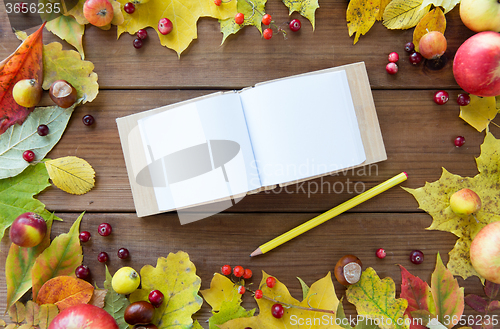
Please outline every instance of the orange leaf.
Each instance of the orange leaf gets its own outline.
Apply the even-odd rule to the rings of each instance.
[[[58,276],[46,282],[41,288],[38,293],[36,302],[41,305],[44,304],[55,304],[59,309],[61,311],[71,306],[78,304],[86,304],[91,300],[94,288],[90,283],[80,279],[68,276]]]
[[[41,86],[43,81],[42,42],[42,33],[45,22],[38,30],[29,36],[23,42],[12,54],[0,63],[0,134],[2,134],[11,126],[16,123],[22,124],[27,117],[34,108],[28,108],[18,105],[13,98],[12,94],[12,90],[17,81],[24,79],[36,79]]]
[[[446,19],[444,14],[440,7],[436,7],[425,15],[420,21],[417,25],[414,31],[413,38],[413,42],[415,46],[415,51],[419,51],[418,45],[420,40],[423,36],[429,32],[434,31],[438,31],[444,34],[446,27]]]

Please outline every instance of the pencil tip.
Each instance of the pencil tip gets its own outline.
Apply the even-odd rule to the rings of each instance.
[[[258,248],[250,254],[250,258],[251,257],[257,256],[263,254],[260,248]]]

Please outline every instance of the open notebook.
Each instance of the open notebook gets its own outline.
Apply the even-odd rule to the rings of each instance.
[[[237,92],[218,93],[122,118],[117,121],[138,216],[144,216],[166,211],[183,209],[216,201],[236,199],[251,192],[321,176],[340,170],[383,160],[386,156],[363,62],[342,68],[335,68],[263,83]],[[375,142],[367,145],[363,138],[363,131],[368,125]],[[362,80],[353,82],[353,73],[360,76]],[[359,113],[363,113],[363,125],[359,124]],[[180,222],[188,222],[198,218],[185,219]],[[368,97],[360,102],[356,97]],[[146,202],[144,193],[152,199]]]

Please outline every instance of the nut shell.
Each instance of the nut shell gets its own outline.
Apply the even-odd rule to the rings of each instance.
[[[361,276],[362,270],[362,264],[361,260],[357,257],[353,255],[345,255],[338,261],[336,265],[334,270],[334,274],[338,282],[346,286],[354,284],[358,282]]]
[[[154,315],[154,309],[153,305],[148,302],[144,301],[137,301],[127,306],[124,313],[124,321],[131,325],[143,324],[145,325],[151,323]]]
[[[75,88],[71,84],[64,80],[57,80],[52,83],[49,90],[49,95],[51,99],[54,103],[62,108],[68,108],[76,102],[77,98],[77,92]]]

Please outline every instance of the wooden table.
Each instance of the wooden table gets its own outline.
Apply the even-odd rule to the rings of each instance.
[[[52,186],[38,196],[48,209],[65,220],[54,224],[52,236],[66,232],[81,212],[86,211],[80,228],[93,234],[91,241],[83,245],[84,263],[90,267],[93,279],[101,287],[104,279],[104,266],[95,259],[101,250],[112,255],[108,264],[111,274],[125,264],[138,270],[145,264],[155,265],[158,257],[182,250],[189,254],[202,280],[202,289],[207,288],[214,273],[227,263],[251,268],[255,274],[254,283],[260,280],[260,269],[274,275],[287,285],[296,299],[301,297],[299,277],[310,284],[332,271],[339,257],[351,253],[357,255],[366,267],[372,266],[381,278],[389,276],[395,280],[399,295],[401,280],[398,264],[402,264],[412,273],[429,282],[438,251],[446,262],[457,237],[449,233],[424,230],[431,224],[432,218],[420,210],[414,198],[398,186],[265,255],[253,258],[247,257],[257,246],[354,196],[352,186],[360,181],[367,189],[405,170],[410,176],[403,186],[417,188],[440,178],[442,167],[463,177],[477,174],[474,157],[478,156],[484,136],[460,119],[456,97],[461,92],[452,75],[452,59],[459,45],[472,34],[460,21],[458,7],[447,15],[446,36],[448,40],[447,63],[441,70],[432,70],[423,62],[415,66],[410,63],[404,49],[405,43],[412,40],[413,30],[387,30],[379,21],[355,46],[348,34],[345,17],[347,2],[343,0],[321,0],[316,15],[316,28],[314,32],[309,22],[301,17],[302,29],[297,33],[289,32],[287,41],[276,34],[271,40],[263,40],[255,28],[247,27],[235,36],[230,36],[222,46],[218,22],[213,19],[199,19],[198,37],[179,59],[174,51],[161,47],[152,29],[143,47],[138,50],[132,46],[133,36],[123,34],[117,41],[115,27],[110,32],[87,26],[84,38],[86,59],[92,61],[99,76],[100,93],[94,101],[76,109],[61,140],[47,157],[54,158],[73,155],[86,159],[96,170],[96,188],[82,196],[70,195]],[[236,205],[219,214],[192,224],[181,226],[175,212],[142,218],[136,216],[115,120],[123,116],[222,90],[238,89],[264,81],[358,61],[366,63],[388,159],[373,167],[310,181],[325,186],[323,193],[308,193],[308,185],[292,185],[288,192],[275,190],[248,196]],[[4,6],[0,6],[0,59],[13,52],[19,43],[10,30]],[[277,22],[289,21],[287,8],[279,1],[273,0],[266,6]],[[483,295],[481,285],[477,277],[466,280],[458,279],[466,294],[475,293]],[[395,75],[386,74],[387,55],[393,51],[400,53],[399,72]],[[433,93],[441,88],[450,92],[450,102],[440,107],[433,102]],[[409,260],[409,252],[419,248],[426,255],[423,265],[413,265]],[[97,234],[97,225],[108,221],[113,227],[113,234],[105,239]],[[5,237],[1,243],[0,268],[3,272],[10,241]],[[6,280],[2,274],[0,284],[0,309],[5,310]],[[195,317],[203,324],[210,314],[210,307],[205,303]],[[127,247],[132,255],[128,260],[119,260],[115,255],[119,247]],[[85,114],[92,114],[97,122],[91,127],[83,126],[81,119]],[[466,136],[466,144],[460,148],[454,147],[453,140],[458,135]],[[374,254],[380,247],[387,249],[387,257],[381,261]],[[243,305],[247,308],[256,307],[252,297],[245,296]],[[345,296],[345,288],[334,281],[338,298]],[[60,40],[45,30],[44,43]],[[355,315],[355,308],[344,300],[347,315]],[[499,128],[491,127],[493,134],[500,136]],[[476,314],[466,305],[465,314]],[[336,183],[339,189],[326,188]],[[300,18],[296,12],[291,18]]]

